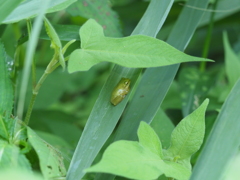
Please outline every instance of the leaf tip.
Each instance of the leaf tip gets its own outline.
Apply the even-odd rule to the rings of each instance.
[[[209,104],[209,99],[207,97],[202,104],[207,105]]]

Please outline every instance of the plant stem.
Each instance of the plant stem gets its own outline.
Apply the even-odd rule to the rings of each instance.
[[[48,65],[44,73],[41,77],[36,85],[37,86],[34,86],[32,93],[32,95],[29,106],[28,107],[27,113],[24,121],[26,125],[28,125],[31,115],[35,101],[35,100],[40,88],[45,80],[49,74],[55,70],[60,64],[58,60],[59,56],[58,58],[58,53],[55,53],[54,56]],[[69,56],[68,55],[65,59],[65,61],[67,61],[69,60]],[[35,68],[34,69],[34,74],[35,72]],[[35,65],[33,66],[35,67]]]
[[[29,121],[32,111],[35,101],[35,100],[40,88],[48,75],[53,71],[52,68],[56,63],[57,62],[56,59],[56,53],[53,58],[48,65],[45,71],[34,88],[33,87],[32,95],[29,106],[28,107],[27,113],[24,121],[27,126],[29,122]]]
[[[45,72],[47,71],[45,71],[43,75],[41,77],[37,84],[33,90],[32,95],[29,106],[28,105],[28,110],[24,121],[27,126],[29,122],[29,121],[32,111],[35,101],[35,100],[40,88],[48,75],[50,74]]]
[[[215,11],[214,11],[216,8],[218,0],[216,0],[213,5],[213,10],[211,14],[210,21],[208,28],[207,34],[204,44],[204,48],[202,53],[202,57],[205,58],[207,58],[209,51],[209,47],[210,45],[212,32],[214,24],[214,19]],[[200,64],[200,71],[203,72],[205,71],[206,67],[206,62],[204,61],[203,63],[203,60]]]
[[[60,64],[58,61],[56,64],[52,66],[52,67],[48,72],[50,73],[56,69]],[[67,56],[65,59],[65,61],[68,61],[70,56]]]
[[[32,112],[33,106],[34,105],[37,94],[32,94],[32,95],[29,106],[28,105],[28,109],[24,122],[27,126],[28,125],[30,117]]]
[[[46,78],[49,74],[50,73],[46,73],[46,69],[44,73],[45,74],[43,74],[35,87],[33,91],[33,95],[37,95],[39,91],[39,90]]]
[[[32,94],[32,95],[29,106],[28,107],[27,113],[24,121],[26,125],[28,125],[31,115],[35,101],[40,88],[45,80],[49,74],[55,70],[60,64],[60,63],[55,60],[56,56],[54,56],[54,57],[50,62],[47,67],[44,73],[39,80],[37,84],[34,88]],[[66,62],[69,58],[69,56],[65,58],[65,60]]]

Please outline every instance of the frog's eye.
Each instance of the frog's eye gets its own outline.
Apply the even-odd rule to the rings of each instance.
[[[124,84],[127,85],[129,84],[129,81],[125,81]]]

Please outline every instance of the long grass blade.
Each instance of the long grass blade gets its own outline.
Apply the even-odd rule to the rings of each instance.
[[[23,74],[20,91],[18,105],[17,114],[20,119],[22,119],[23,112],[25,99],[27,88],[28,81],[30,73],[31,62],[36,48],[38,39],[43,21],[43,16],[44,18],[45,11],[48,7],[49,0],[46,0],[42,2],[42,5],[41,10],[38,16],[35,21],[32,32],[30,36],[30,39],[27,46],[28,48],[26,55],[25,62],[23,70]]]
[[[213,128],[196,164],[193,170],[193,173],[190,180],[215,179],[221,179],[227,164],[239,151],[240,139],[239,141],[240,133],[240,113],[239,109],[240,105],[240,80],[238,80],[229,95],[227,99],[223,105],[220,113],[217,118]]]
[[[179,65],[174,65],[170,66],[155,68],[148,68],[144,74],[138,88],[135,93],[133,98],[124,114],[116,134],[115,140],[124,139],[129,139],[134,140],[137,138],[136,134],[140,121],[144,121],[150,123],[155,115],[167,92],[173,80],[178,69]],[[196,29],[201,18],[204,12],[188,8],[184,8],[171,33],[167,41],[167,42],[175,47],[180,50],[184,50],[185,49],[193,34]],[[200,1],[196,0],[189,0],[188,4],[198,7],[206,8],[208,0],[204,0]]]
[[[141,71],[140,69],[133,69],[121,67],[116,65],[113,69],[106,83],[100,93],[99,97],[96,102],[86,125],[83,133],[79,141],[72,160],[70,166],[69,170],[67,174],[67,179],[70,180],[80,179],[84,176],[85,172],[83,170],[87,168],[91,165],[97,154],[100,150],[112,132],[116,125],[122,113],[127,102],[128,97],[125,98],[120,104],[114,107],[109,103],[111,92],[116,84],[122,77],[126,77],[131,79],[132,87],[137,79]],[[143,34],[155,37],[162,25],[165,20],[167,14],[173,1],[169,1],[168,3],[164,3],[164,1],[152,0],[147,10],[142,19],[132,34]],[[164,11],[159,11],[162,9]]]

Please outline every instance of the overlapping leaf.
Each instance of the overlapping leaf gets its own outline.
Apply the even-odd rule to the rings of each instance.
[[[114,38],[104,37],[103,30],[101,26],[94,21],[96,20],[90,19],[82,26],[80,30],[81,46],[82,49],[75,50],[71,55],[69,61],[68,71],[71,73],[77,71],[85,71],[90,69],[94,65],[101,62],[106,61],[118,64],[119,65],[131,68],[137,68],[154,67],[163,66],[185,62],[196,61],[210,61],[212,60],[201,58],[195,57],[187,55],[171,46],[163,41],[150,37],[142,35],[136,35],[123,38]]]

